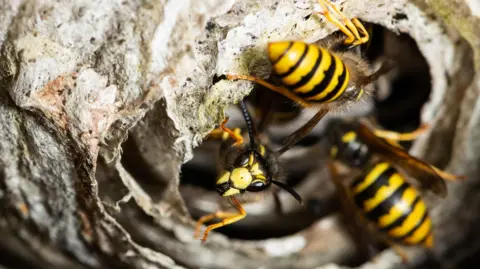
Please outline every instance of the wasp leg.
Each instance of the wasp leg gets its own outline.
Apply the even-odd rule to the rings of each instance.
[[[229,119],[228,116],[222,121],[220,127],[214,129],[206,136],[205,140],[226,140],[230,137],[236,141],[236,145],[237,143],[239,144],[243,143],[243,137],[241,136],[241,132],[240,128],[235,128],[233,131],[225,126]]]
[[[320,108],[319,110],[308,122],[298,129],[293,133],[283,140],[283,147],[275,152],[275,156],[279,156],[285,152],[296,144],[308,134],[317,124],[328,112],[329,110],[325,108]]]
[[[462,176],[452,174],[442,170],[432,165],[431,166],[439,176],[446,180],[453,181],[463,180],[467,178],[466,177],[462,175]]]
[[[429,128],[428,124],[422,124],[419,128],[411,132],[405,133],[399,133],[392,131],[384,130],[380,130],[378,129],[374,130],[375,135],[379,137],[387,140],[398,141],[410,141],[414,140],[422,134]]]
[[[210,231],[221,227],[227,225],[231,224],[238,221],[242,219],[246,216],[246,212],[236,198],[232,197],[230,199],[232,203],[236,208],[239,212],[226,212],[220,211],[210,215],[205,216],[201,218],[197,221],[194,237],[197,238],[199,237],[202,224],[216,218],[220,218],[223,219],[221,222],[214,224],[208,226],[205,231],[202,240],[201,240],[203,244],[206,240]]]
[[[354,46],[360,45],[365,43],[369,41],[369,36],[368,32],[363,25],[359,20],[355,18],[351,20],[346,17],[334,4],[327,0],[318,0],[319,3],[324,11],[322,12],[316,12],[324,15],[326,19],[336,25],[347,37],[344,42],[344,44]],[[332,15],[328,9],[327,5],[340,17],[342,21]],[[359,36],[362,32],[363,37]]]
[[[229,118],[228,115],[222,122],[220,125],[220,129],[226,133],[230,136],[230,138],[234,139],[235,141],[234,145],[237,146],[243,144],[243,138],[239,133],[240,129],[237,128],[233,131],[224,125],[228,122]]]
[[[220,128],[216,128],[209,133],[205,139],[206,140],[222,140],[224,136],[225,132],[221,129]]]
[[[304,108],[309,107],[310,107],[310,104],[303,99],[294,94],[287,89],[282,87],[279,87],[267,82],[267,81],[251,76],[241,75],[234,75],[228,74],[226,79],[233,80],[246,80],[250,81],[255,82],[280,94],[294,101]]]

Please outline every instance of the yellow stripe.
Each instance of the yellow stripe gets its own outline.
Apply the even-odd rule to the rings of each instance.
[[[306,56],[301,63],[295,70],[295,71],[286,77],[282,79],[282,83],[286,85],[293,85],[297,83],[312,70],[319,56],[319,50],[316,46],[312,45],[309,45],[309,50]]]
[[[431,230],[431,220],[432,219],[428,218],[424,220],[424,221],[413,234],[405,239],[404,242],[405,242],[409,244],[417,244],[423,239],[424,239]]]
[[[391,166],[387,163],[379,163],[368,173],[364,180],[353,189],[354,194],[358,193],[362,191],[372,184],[382,173],[390,167]]]
[[[320,64],[312,78],[304,85],[301,87],[294,89],[295,94],[296,93],[306,93],[310,91],[324,79],[325,75],[325,71],[329,68],[332,63],[332,57],[330,53],[326,50],[322,48],[318,48],[321,53],[322,57]]]
[[[326,101],[327,102],[331,102],[336,100],[340,97],[339,96],[343,94],[348,84],[350,77],[348,76],[350,76],[348,68],[346,70],[346,76],[342,86],[335,96],[334,96]],[[338,77],[337,76],[337,85],[339,81]]]
[[[401,226],[395,228],[389,231],[388,234],[393,237],[399,237],[403,236],[413,229],[418,222],[423,217],[426,212],[426,207],[422,200],[418,201],[413,211],[404,221],[401,225]]]
[[[356,132],[350,131],[348,132],[344,135],[342,137],[342,142],[347,143],[348,143],[354,140],[357,136]]]
[[[273,68],[277,74],[283,74],[287,72],[292,67],[296,64],[301,57],[304,52],[306,48],[306,44],[301,42],[294,42],[293,46],[290,49],[273,67]]]
[[[412,204],[418,195],[414,188],[408,187],[404,192],[400,201],[399,201],[392,207],[388,213],[379,218],[378,223],[379,228],[384,228],[391,224],[404,214],[410,211]]]
[[[387,180],[389,181],[387,186],[383,186],[379,188],[374,197],[365,201],[364,204],[364,211],[367,212],[371,211],[373,209],[377,206],[382,202],[387,199],[402,185],[404,181],[403,179],[399,174],[395,173]]]
[[[344,68],[342,63],[340,59],[336,56],[332,54],[328,53],[332,56],[336,63],[334,72],[327,87],[320,93],[312,97],[307,98],[307,100],[318,100],[323,98],[331,92],[335,88],[338,83],[338,78],[343,71]],[[338,92],[341,93],[341,91]]]

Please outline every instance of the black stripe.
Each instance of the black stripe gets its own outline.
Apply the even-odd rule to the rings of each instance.
[[[338,78],[338,83],[334,89],[323,98],[319,100],[315,100],[315,102],[325,102],[329,100],[335,96],[341,89],[346,79],[347,75],[347,70],[345,65],[342,61],[343,69],[343,71],[339,77]],[[331,101],[335,101],[336,100],[331,100]]]
[[[287,87],[291,90],[293,90],[301,87],[308,83],[312,78],[315,74],[317,70],[320,65],[322,58],[322,50],[321,50],[317,48],[312,45],[312,49],[317,49],[319,53],[315,63],[314,65],[308,74],[302,77],[300,81],[293,85]]]
[[[425,210],[424,215],[422,217],[412,229],[403,236],[397,239],[404,241],[403,240],[405,239],[413,234],[428,218],[429,216],[427,210]]]
[[[365,189],[359,193],[354,195],[355,202],[358,207],[363,210],[365,201],[370,199],[374,197],[380,187],[384,186],[388,186],[390,184],[389,181],[390,177],[395,173],[396,173],[396,170],[391,167],[390,167],[382,173]],[[365,179],[367,177],[368,173],[362,177]]]
[[[388,231],[400,226],[406,219],[411,213],[417,204],[417,203],[421,201],[420,197],[417,194],[417,196],[410,207],[410,212],[408,212],[400,217],[389,225],[385,227],[380,229],[383,232],[388,232]]]
[[[320,83],[315,86],[312,90],[304,93],[297,93],[298,96],[303,98],[307,98],[315,96],[319,94],[324,91],[329,84],[333,77],[336,67],[336,61],[332,54],[329,53],[332,60],[331,64],[328,69],[324,72],[324,77]]]
[[[290,69],[285,73],[281,74],[277,74],[278,79],[279,78],[283,78],[289,75],[295,71],[300,65],[301,63],[305,58],[309,50],[309,45],[304,44],[304,48],[305,48],[303,53],[299,59],[295,64],[294,66],[290,67]]]
[[[293,45],[294,43],[295,42],[291,41],[290,40],[288,48],[284,50],[280,56],[278,57],[276,61],[271,64],[274,65],[279,62],[282,58],[283,57],[284,57]]]
[[[405,182],[387,198],[378,205],[372,210],[370,212],[366,213],[366,217],[370,220],[376,223],[378,223],[379,218],[389,213],[390,210],[398,203],[402,201],[402,197],[404,193],[404,191],[410,187],[411,186],[407,183]],[[410,212],[406,212],[403,214],[407,214]]]

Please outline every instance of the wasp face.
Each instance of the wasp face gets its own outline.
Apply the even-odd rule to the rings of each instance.
[[[263,148],[260,152],[249,150],[240,154],[235,160],[232,169],[229,169],[222,172],[216,182],[216,189],[219,194],[223,196],[229,196],[242,193],[246,191],[253,192],[257,192],[265,190],[271,183],[271,179],[267,167],[265,160],[261,154],[265,152]]]

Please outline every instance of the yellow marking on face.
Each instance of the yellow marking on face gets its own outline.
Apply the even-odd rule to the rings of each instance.
[[[262,157],[265,155],[266,150],[264,146],[262,145],[259,146],[260,154]]]
[[[216,183],[218,185],[228,182],[230,176],[230,172],[226,171],[225,170],[217,180]]]
[[[318,58],[320,53],[319,49],[315,46],[308,46],[309,50],[308,50],[307,54],[298,67],[289,75],[283,78],[282,81],[285,85],[293,85],[297,83],[313,69]]]
[[[252,152],[249,156],[248,162],[245,166],[245,167],[248,166],[252,166],[255,160],[255,158],[253,153]]]
[[[258,179],[262,181],[265,181],[266,179],[265,175],[261,174],[257,174],[259,175],[255,175],[255,179]]]
[[[356,139],[357,135],[355,132],[351,131],[348,132],[342,136],[342,142],[347,143],[348,143]]]
[[[235,195],[240,193],[241,192],[237,189],[231,188],[229,189],[221,195],[225,197],[227,196],[230,196]]]
[[[304,85],[298,88],[294,89],[295,94],[296,93],[305,93],[309,92],[325,78],[325,71],[329,68],[332,63],[332,55],[326,50],[322,48],[318,48],[322,58],[319,66],[310,80]]]
[[[371,211],[373,209],[385,200],[389,198],[403,183],[404,181],[402,177],[399,174],[395,173],[388,179],[389,183],[387,186],[383,186],[379,188],[375,194],[375,196],[370,199],[366,200],[364,203],[364,211],[367,212]]]
[[[431,220],[432,219],[428,218],[424,220],[424,221],[415,231],[412,235],[406,238],[405,238],[404,242],[408,243],[409,244],[417,244],[423,239],[424,239],[431,230]]]
[[[431,233],[427,236],[427,240],[426,238],[424,245],[427,248],[432,248],[433,246],[434,241],[433,238],[433,234]]]
[[[415,206],[413,211],[411,213],[404,221],[401,225],[389,231],[388,234],[393,237],[399,237],[403,236],[413,229],[416,225],[422,218],[426,212],[426,207],[423,201],[418,201]]]
[[[289,41],[283,41],[279,42],[270,42],[267,47],[268,58],[272,63],[277,61],[284,53],[290,46],[291,42]]]
[[[273,65],[273,68],[277,74],[283,74],[289,71],[290,68],[295,66],[295,65],[300,59],[304,52],[306,48],[306,44],[302,42],[294,42],[293,45],[288,51],[285,55],[283,55],[277,63]],[[268,48],[273,49],[274,47],[276,52],[276,46],[272,45],[272,46]]]
[[[256,163],[252,166],[251,165],[250,172],[251,174],[255,176],[259,175],[263,175],[265,173],[260,169],[260,165],[258,162]]]
[[[353,194],[359,193],[365,189],[378,179],[378,177],[390,167],[391,166],[387,163],[383,162],[376,165],[374,167],[367,175],[364,180],[353,189]]]
[[[409,212],[412,205],[414,201],[418,195],[415,189],[409,186],[404,192],[402,196],[400,201],[393,206],[388,213],[384,215],[379,218],[378,223],[379,228],[384,228],[391,224],[404,214]]]
[[[336,157],[338,153],[338,147],[334,146],[333,146],[330,151],[330,154],[331,158],[336,158]]]
[[[231,173],[230,179],[233,185],[236,189],[246,189],[248,186],[252,181],[252,176],[248,169],[246,168],[235,168]]]

